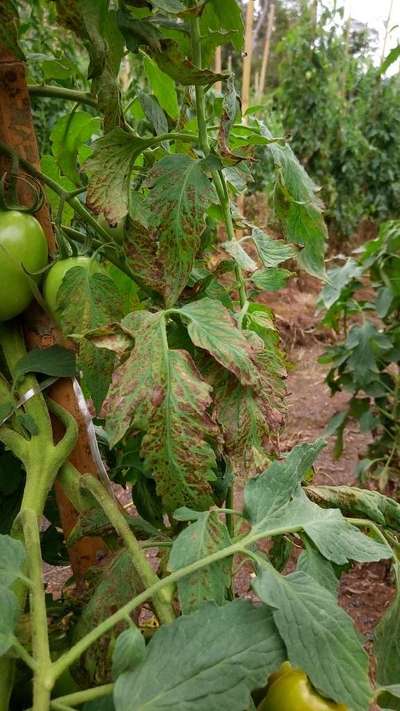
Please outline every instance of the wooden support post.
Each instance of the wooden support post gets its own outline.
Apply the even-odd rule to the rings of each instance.
[[[264,47],[262,64],[259,82],[257,90],[257,99],[260,100],[264,94],[266,78],[268,63],[270,52],[271,38],[274,24],[275,14],[275,3],[272,1],[270,5],[268,16],[267,24]]]
[[[215,72],[219,74],[222,70],[222,47],[218,46],[215,51]],[[221,94],[222,92],[222,83],[223,82],[219,81],[215,83],[215,90],[217,94]]]
[[[244,50],[245,54],[243,64],[242,91],[242,112],[245,113],[249,105],[250,95],[251,68],[252,64],[253,40],[253,30],[254,8],[254,0],[248,0],[246,15],[245,40],[245,48]]]

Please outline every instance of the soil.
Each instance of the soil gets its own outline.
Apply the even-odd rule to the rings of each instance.
[[[293,279],[291,285],[277,294],[265,295],[262,301],[273,308],[288,356],[288,413],[287,422],[280,442],[282,453],[288,451],[298,443],[314,440],[322,435],[331,416],[343,407],[348,396],[343,392],[331,397],[325,382],[326,367],[318,363],[318,359],[329,341],[333,339],[333,334],[319,329],[315,304],[320,284],[314,279],[301,277]],[[393,598],[394,592],[387,563],[377,563],[366,565],[357,565],[342,577],[340,589],[340,603],[353,619],[356,627],[365,639],[366,649],[371,653],[374,628]],[[368,442],[367,436],[360,434],[355,425],[347,429],[343,456],[337,461],[333,454],[334,438],[330,437],[317,463],[314,482],[318,484],[338,484],[357,485],[355,470],[358,459],[362,457]],[[69,568],[49,569],[46,574],[48,590],[57,596],[69,573]],[[236,578],[237,592],[243,597],[251,597],[249,568],[244,563]],[[372,711],[379,707],[372,707]]]

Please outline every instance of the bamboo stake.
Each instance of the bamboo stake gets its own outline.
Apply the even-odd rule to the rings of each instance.
[[[245,48],[244,50],[245,54],[243,62],[242,94],[242,112],[245,113],[249,105],[250,93],[251,67],[252,63],[253,41],[253,29],[254,7],[254,0],[248,0],[246,15],[245,42]],[[246,123],[246,117],[244,117],[244,123]]]
[[[219,74],[222,70],[222,48],[223,47],[219,46],[216,48],[215,55],[215,73]],[[217,94],[221,94],[222,92],[222,83],[223,82],[219,81],[215,83],[215,90]]]
[[[384,38],[381,57],[381,63],[382,63],[385,57],[390,25],[391,21],[392,14],[393,12],[394,0],[390,0],[388,15],[385,24],[384,22],[385,30]]]
[[[275,14],[275,4],[272,0],[270,7],[268,15],[266,32],[262,64],[258,88],[257,95],[258,100],[260,100],[264,94],[267,70],[270,52],[271,38],[274,24]]]

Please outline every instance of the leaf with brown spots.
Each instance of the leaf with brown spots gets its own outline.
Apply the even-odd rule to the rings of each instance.
[[[243,385],[259,385],[260,379],[257,367],[254,361],[256,352],[246,338],[243,332],[238,326],[228,310],[218,301],[206,297],[198,301],[184,305],[179,312],[189,321],[188,330],[189,335],[194,345],[207,351],[225,368],[233,373]]]
[[[93,146],[93,154],[84,164],[83,168],[90,178],[87,193],[87,205],[95,214],[103,213],[110,224],[116,224],[124,218],[128,212],[128,194],[131,171],[136,158],[150,145],[152,139],[144,139],[132,135],[117,127],[95,142]]]
[[[212,185],[206,173],[209,164],[202,160],[195,160],[184,154],[169,155],[158,162],[150,172],[145,183],[148,192],[141,200],[126,230],[126,249],[128,261],[141,275],[146,284],[163,295],[167,305],[172,307],[186,285],[193,266],[196,255],[200,247],[200,239],[205,227],[205,214],[211,203],[217,199]]]
[[[189,354],[182,350],[173,350],[168,347],[165,312],[151,313],[144,310],[130,314],[122,322],[122,327],[135,335],[135,345],[128,359],[116,370],[106,402],[107,417],[106,426],[112,446],[118,442],[129,429],[143,433],[141,452],[146,470],[153,475],[156,482],[158,495],[162,498],[166,510],[170,512],[183,505],[204,509],[208,508],[212,501],[210,481],[214,480],[215,454],[209,442],[216,438],[218,429],[208,413],[211,403],[210,386],[202,380]]]
[[[104,326],[120,319],[123,313],[120,294],[112,279],[105,274],[99,273],[92,273],[88,270],[81,267],[74,267],[67,272],[63,280],[57,295],[57,312],[59,321],[64,334],[68,336],[73,335],[84,335],[93,329]],[[115,360],[114,354],[109,350],[97,348],[88,340],[80,340],[79,362],[86,385],[98,411],[107,392],[114,366]]]

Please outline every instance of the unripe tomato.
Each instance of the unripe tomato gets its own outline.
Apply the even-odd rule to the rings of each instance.
[[[45,267],[48,261],[48,247],[46,238],[40,223],[32,215],[13,210],[0,212],[0,321],[5,321],[18,315],[24,311],[31,301],[33,296],[30,286],[29,279],[23,271],[29,272],[36,281],[40,281],[40,276],[34,276],[34,273],[39,271]]]
[[[293,668],[289,662],[285,662],[281,667],[279,671],[271,675],[268,685],[266,697],[258,708],[258,711],[348,711],[348,706],[329,701],[320,696],[312,687],[305,672],[298,668]]]
[[[114,226],[109,225],[109,224],[103,215],[100,215],[97,219],[100,226],[107,231],[115,242],[122,243],[124,238],[124,233],[125,219],[123,219]]]
[[[48,271],[44,281],[43,290],[44,299],[52,315],[55,316],[57,309],[57,294],[65,276],[68,271],[76,267],[80,267],[93,273],[106,273],[103,266],[89,257],[83,256],[69,258],[55,262],[53,266]]]

